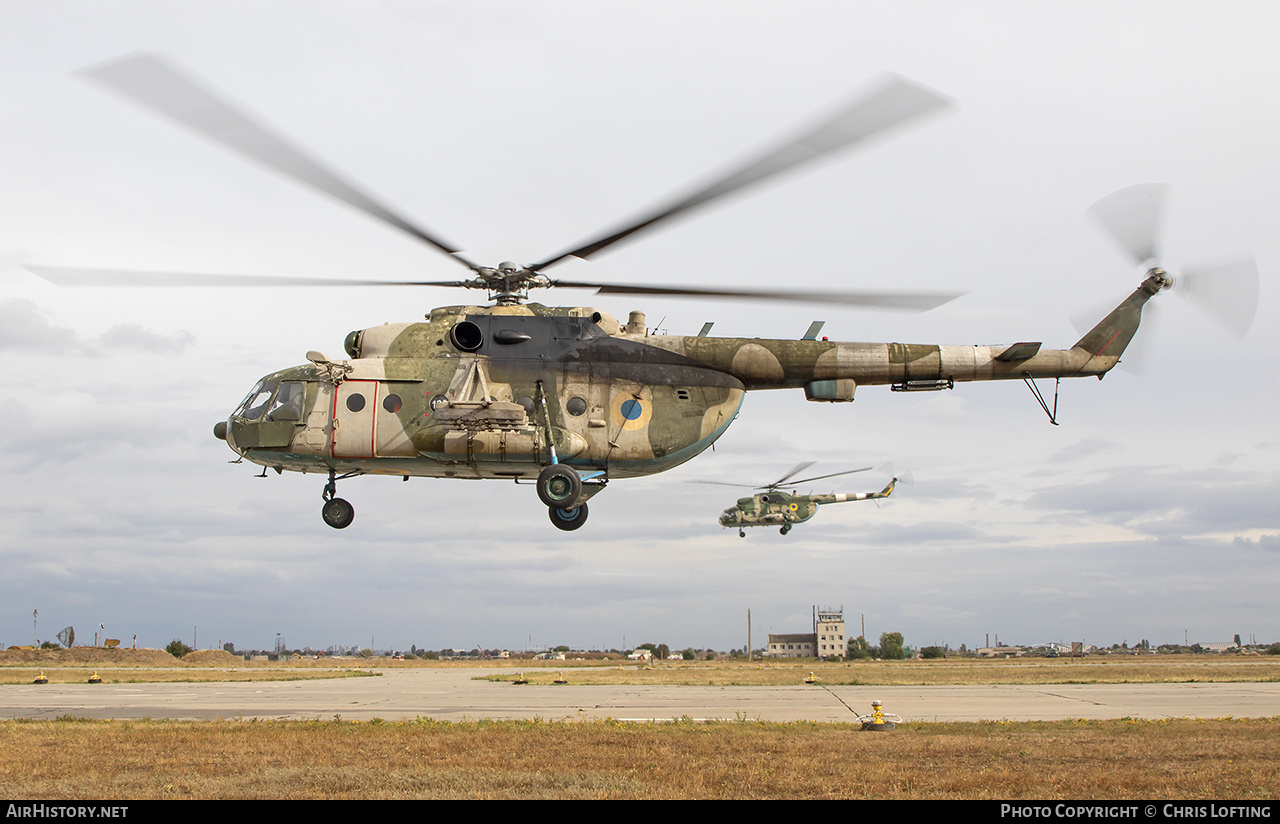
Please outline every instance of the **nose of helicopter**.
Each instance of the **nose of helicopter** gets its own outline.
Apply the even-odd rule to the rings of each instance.
[[[243,454],[242,450],[237,446],[229,420],[223,420],[215,424],[213,428],[213,433],[215,437],[227,443],[230,448],[239,455]]]

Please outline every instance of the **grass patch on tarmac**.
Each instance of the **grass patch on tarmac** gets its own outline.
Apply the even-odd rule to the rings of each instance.
[[[1255,719],[941,723],[906,723],[889,733],[870,733],[848,724],[671,721],[666,723],[501,721],[452,724],[424,719],[409,722],[115,721],[0,721],[0,797],[36,799],[434,799],[443,798],[598,799],[873,798],[896,799],[1275,799],[1280,790],[1280,718]]]
[[[578,668],[578,662],[559,662],[559,669],[542,667],[475,676],[492,681],[512,682],[521,674],[530,684],[551,684],[561,674],[570,685],[783,686],[801,684],[811,675],[823,686],[920,685],[1187,683],[1206,682],[1280,682],[1280,657],[1196,656],[1102,656],[1082,659],[1028,659],[985,660],[957,658],[913,661],[797,662],[774,660],[767,662],[661,662],[648,667],[631,663]]]
[[[154,669],[132,668],[51,668],[40,669],[20,668],[0,668],[0,685],[32,684],[38,675],[46,676],[49,684],[85,684],[92,675],[96,674],[103,684],[240,682],[292,681],[374,676],[381,674],[369,670],[339,669],[238,668],[234,670],[207,670],[170,668]]]

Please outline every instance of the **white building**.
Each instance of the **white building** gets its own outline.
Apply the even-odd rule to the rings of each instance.
[[[814,632],[805,634],[770,634],[766,654],[770,657],[819,658],[838,657],[843,660],[847,655],[847,642],[842,610],[824,609],[814,611]]]

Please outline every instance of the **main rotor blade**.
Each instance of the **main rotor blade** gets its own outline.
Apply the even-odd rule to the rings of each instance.
[[[690,483],[695,483],[711,485],[719,485],[743,488],[748,488],[755,489],[761,487],[756,487],[749,484],[743,484],[726,482],[722,482],[706,480],[691,480]]]
[[[1159,258],[1159,238],[1161,233],[1163,209],[1169,187],[1163,184],[1140,184],[1117,191],[1101,199],[1090,208],[1089,212],[1123,249],[1140,265]]]
[[[772,488],[785,484],[787,480],[815,463],[815,461],[806,461],[797,465],[790,471],[773,483],[760,488]]]
[[[1259,275],[1255,259],[1251,256],[1241,260],[1215,265],[1184,269],[1175,279],[1175,288],[1181,287],[1184,294],[1195,302],[1214,319],[1238,337],[1244,337],[1253,322],[1259,298]]]
[[[467,286],[469,282],[449,281],[434,282],[339,279],[199,273],[186,273],[86,268],[55,267],[23,264],[23,268],[42,278],[60,286],[83,287],[266,287],[315,286]]]
[[[565,288],[590,288],[602,294],[641,294],[683,297],[721,297],[726,298],[837,304],[853,306],[869,306],[910,311],[926,311],[960,297],[963,293],[817,292],[754,290],[703,289],[668,286],[654,286],[581,282],[554,280],[549,285]]]
[[[86,69],[80,72],[154,111],[171,118],[215,141],[232,151],[259,162],[297,181],[321,191],[377,219],[393,226],[429,244],[474,270],[476,266],[461,255],[455,246],[400,217],[270,132],[233,106],[184,76],[176,69],[156,56],[140,53]]]
[[[821,124],[787,141],[775,149],[720,178],[600,238],[531,266],[532,270],[539,271],[568,257],[587,258],[632,234],[712,200],[841,149],[872,138],[949,104],[951,98],[901,77],[890,75],[878,90],[858,100]]]
[[[791,481],[789,485],[798,485],[818,480],[862,472],[871,470],[873,468],[868,466],[857,469],[808,478]]]

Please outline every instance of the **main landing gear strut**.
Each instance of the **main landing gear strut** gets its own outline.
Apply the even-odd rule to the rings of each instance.
[[[344,499],[336,497],[336,482],[337,478],[334,471],[329,470],[329,479],[324,489],[322,496],[325,502],[322,508],[322,518],[327,525],[335,529],[344,529],[354,521],[354,507]],[[345,478],[359,473],[351,473],[340,477]]]
[[[548,515],[552,524],[561,530],[570,531],[578,529],[586,522],[588,515],[587,500],[604,488],[605,482],[583,483],[582,478],[577,471],[563,464],[554,463],[543,468],[536,482],[537,495],[548,508]]]

